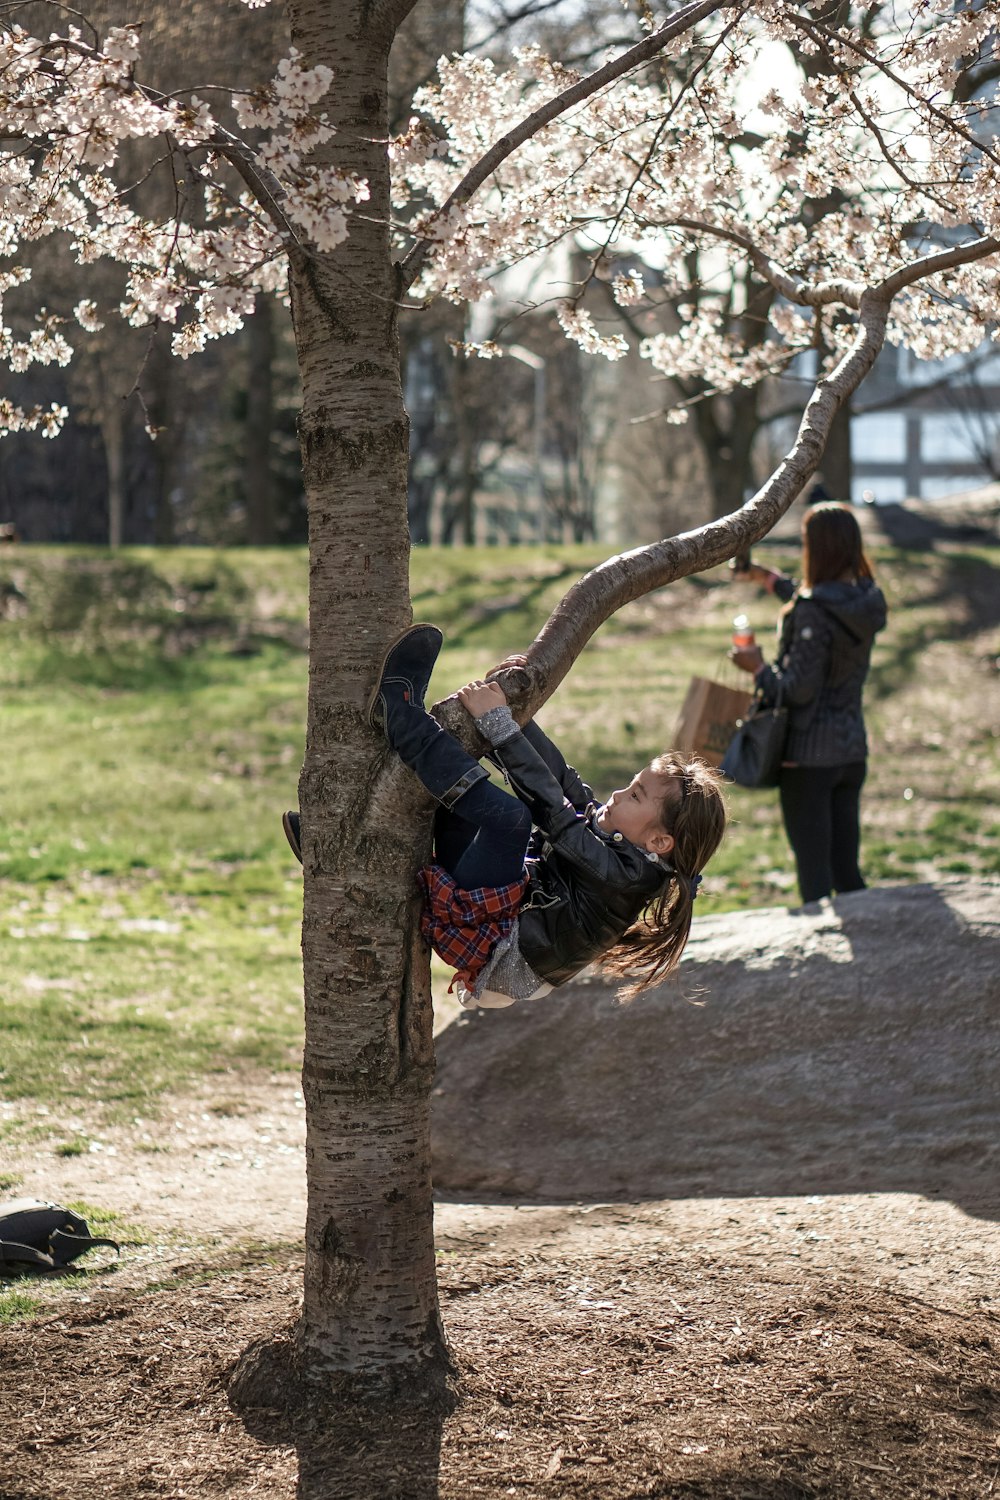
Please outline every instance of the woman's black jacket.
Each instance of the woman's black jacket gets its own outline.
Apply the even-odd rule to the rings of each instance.
[[[519,950],[534,972],[552,985],[561,985],[613,946],[670,879],[668,870],[619,833],[604,835],[596,828],[593,816],[597,806],[592,792],[534,722],[524,730],[491,751],[491,758],[498,764],[515,792],[531,811],[535,827],[525,860],[530,882],[519,915]]]
[[[827,582],[799,592],[781,620],[776,663],[759,669],[755,680],[768,704],[779,698],[789,710],[789,730],[784,760],[797,765],[819,767],[853,764],[867,759],[867,743],[862,708],[862,691],[868,671],[874,637],[886,624],[887,612],[883,594],[870,578],[855,583]],[[774,591],[781,597],[791,597],[795,589],[790,579],[780,579]]]

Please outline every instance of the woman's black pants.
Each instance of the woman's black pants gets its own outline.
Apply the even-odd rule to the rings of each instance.
[[[843,893],[866,888],[859,866],[860,820],[859,816],[860,796],[866,773],[866,761],[832,767],[784,767],[781,771],[779,787],[781,808],[786,833],[795,858],[802,903],[814,902],[835,892]]]

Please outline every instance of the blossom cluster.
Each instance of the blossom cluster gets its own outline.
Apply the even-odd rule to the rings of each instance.
[[[586,351],[617,358],[628,348],[607,300],[581,305],[590,281],[604,280],[614,301],[638,315],[669,311],[665,328],[634,341],[661,374],[721,391],[760,380],[818,341],[836,357],[855,337],[863,294],[936,252],[980,240],[985,250],[976,264],[920,277],[897,290],[887,336],[926,359],[973,347],[994,324],[1000,277],[987,237],[1000,238],[1000,158],[995,137],[995,83],[985,93],[955,88],[961,70],[978,61],[989,79],[1000,32],[1000,3],[958,10],[947,0],[912,0],[904,6],[855,7],[844,25],[816,19],[813,8],[763,0],[736,11],[723,6],[686,39],[686,56],[654,73],[636,72],[555,114],[501,161],[474,195],[464,188],[486,150],[577,80],[536,48],[522,49],[505,71],[472,54],[442,61],[437,81],[416,96],[416,116],[394,149],[395,199],[411,209],[400,247],[413,235],[424,245],[417,291],[458,301],[493,295],[504,270],[565,240],[576,248],[580,277],[564,289],[559,324]],[[769,295],[747,316],[748,273]],[[593,309],[606,307],[607,332],[598,328]]]
[[[443,59],[436,80],[415,96],[413,119],[394,142],[364,142],[372,160],[387,152],[393,199],[369,201],[369,183],[356,171],[361,144],[339,138],[322,107],[337,85],[331,69],[290,50],[265,86],[236,96],[225,119],[198,95],[165,96],[140,86],[138,27],[110,28],[99,46],[75,27],[42,39],[7,21],[0,33],[0,354],[14,370],[70,358],[72,324],[96,336],[109,311],[86,297],[62,325],[41,311],[26,332],[4,308],[25,293],[24,247],[46,235],[63,234],[84,266],[106,258],[127,268],[125,295],[115,312],[133,324],[166,323],[183,358],[241,325],[260,295],[284,292],[288,252],[319,256],[343,243],[358,208],[392,226],[409,296],[460,301],[491,296],[502,271],[570,244],[574,270],[552,292],[562,330],[586,352],[619,360],[631,344],[665,376],[722,391],[761,380],[813,344],[836,356],[851,344],[869,297],[895,277],[888,335],[927,359],[971,348],[994,323],[1000,280],[994,244],[1000,240],[1000,159],[994,123],[1000,0],[959,8],[950,0],[909,0],[832,8],[795,5],[789,0],[720,1],[695,27],[672,36],[650,64],[626,67],[594,86],[536,46],[521,48],[505,66],[473,54]],[[140,210],[120,159],[125,141],[162,141],[162,158],[185,184],[176,209],[156,218]],[[57,425],[60,417],[0,407],[0,425]],[[642,6],[636,41],[654,34],[654,5]],[[584,301],[593,281],[604,282],[608,296]],[[969,87],[970,65],[980,66],[983,88]]]
[[[271,85],[232,101],[239,125],[254,132],[254,144],[231,133],[199,97],[168,98],[141,87],[135,78],[141,40],[137,27],[111,27],[98,47],[75,26],[41,40],[15,24],[0,31],[0,253],[9,268],[0,279],[0,356],[15,373],[32,364],[65,364],[73,353],[66,324],[41,314],[28,335],[16,337],[3,310],[7,295],[28,282],[29,270],[17,264],[31,242],[61,233],[84,266],[105,258],[127,267],[126,294],[116,312],[135,326],[154,322],[174,325],[173,351],[184,357],[242,326],[258,295],[284,291],[287,253],[292,244],[319,251],[333,249],[348,233],[347,208],[367,199],[367,183],[334,165],[314,163],[309,154],[332,138],[332,129],[315,107],[331,87],[333,73],[325,67],[307,68],[294,50],[280,62]],[[123,142],[158,137],[163,155],[201,191],[189,195],[188,212],[151,217],[130,205],[128,177],[119,162]],[[0,406],[0,431],[38,426],[50,436],[62,420],[61,409],[28,412],[8,403]],[[105,311],[86,298],[73,310],[76,323],[90,334],[100,331]],[[239,151],[246,187],[221,169],[231,151]]]

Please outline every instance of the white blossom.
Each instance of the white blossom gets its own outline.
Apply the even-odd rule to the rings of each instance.
[[[659,374],[706,388],[729,390],[781,370],[818,336],[834,358],[856,338],[860,293],[936,250],[1000,232],[1000,180],[992,97],[967,100],[953,86],[970,59],[996,64],[999,3],[956,8],[950,0],[919,0],[873,9],[867,33],[838,29],[825,9],[776,0],[722,10],[664,48],[659,64],[576,101],[501,160],[475,193],[463,186],[485,152],[537,108],[557,99],[577,75],[534,45],[516,50],[505,67],[473,54],[441,59],[436,79],[415,96],[413,119],[385,148],[393,181],[392,230],[399,255],[419,249],[423,264],[411,294],[457,301],[490,297],[499,270],[548,254],[562,240],[581,253],[620,307],[671,305],[671,318],[642,340],[639,351]],[[141,29],[110,27],[101,46],[72,24],[43,41],[10,21],[0,37],[0,355],[14,371],[71,358],[65,328],[31,308],[27,245],[61,235],[84,267],[109,259],[127,268],[127,284],[117,315],[138,326],[165,322],[182,358],[240,327],[260,295],[286,296],[288,249],[323,255],[344,243],[369,184],[337,164],[337,138],[322,106],[338,83],[331,69],[291,50],[270,69],[270,80],[231,100],[246,162],[267,190],[235,189],[225,159],[234,139],[216,118],[212,92],[165,98],[141,87]],[[894,298],[888,336],[924,359],[971,350],[994,328],[1000,278],[995,254],[906,288]],[[132,181],[119,158],[126,142],[158,136],[185,157],[191,214],[179,222],[143,215],[126,192]],[[559,325],[583,351],[616,361],[629,347],[610,310],[599,328],[583,284],[557,288]],[[65,414],[0,402],[0,429],[55,432]],[[762,316],[741,317],[739,294],[748,269],[773,292]],[[96,333],[109,312],[87,297],[72,310],[76,325]],[[497,353],[489,340],[459,347],[481,358]],[[788,63],[778,72],[768,63],[778,48]]]
[[[96,303],[90,299],[84,299],[77,303],[73,310],[73,314],[80,326],[87,332],[96,333],[103,329],[106,325],[99,317]]]
[[[628,354],[628,342],[622,334],[603,335],[599,333],[590,314],[584,309],[561,306],[557,312],[558,320],[565,333],[587,353],[601,355],[611,361],[615,361]]]
[[[644,292],[644,283],[642,273],[634,269],[616,276],[612,279],[612,290],[615,302],[621,306],[630,306],[641,300]]]

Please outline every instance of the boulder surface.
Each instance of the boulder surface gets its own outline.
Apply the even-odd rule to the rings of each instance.
[[[1000,882],[957,882],[872,889],[839,898],[811,914],[771,908],[714,916],[696,914],[692,937],[677,976],[623,1007],[615,1003],[615,986],[593,973],[539,1002],[463,1015],[440,1034],[433,1117],[434,1177],[438,1193],[553,1201],[894,1191],[946,1194],[971,1210],[995,1194],[1000,1148]]]

